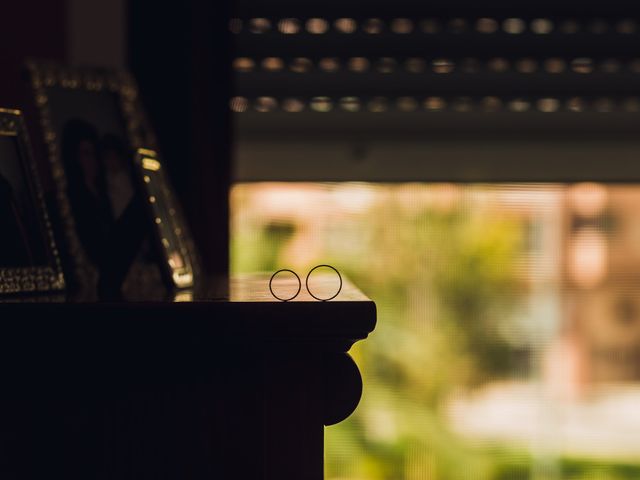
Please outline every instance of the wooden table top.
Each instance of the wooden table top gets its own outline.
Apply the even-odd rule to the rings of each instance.
[[[343,288],[335,299],[328,301],[318,301],[308,294],[303,283],[300,293],[293,301],[283,302],[273,297],[269,290],[269,274],[235,276],[229,279],[211,279],[197,290],[176,292],[169,297],[143,301],[125,300],[116,302],[90,301],[62,296],[6,298],[0,300],[0,337],[13,333],[44,332],[59,338],[65,332],[76,339],[81,331],[90,336],[100,334],[110,336],[115,332],[125,332],[130,337],[149,335],[156,337],[173,335],[212,338],[226,336],[311,339],[322,340],[334,339],[350,343],[366,338],[376,325],[376,305],[347,279],[343,279]],[[329,275],[324,278],[319,274],[313,278],[314,289],[327,284],[337,288],[337,279]],[[276,278],[273,284],[275,290],[291,288],[291,280]]]

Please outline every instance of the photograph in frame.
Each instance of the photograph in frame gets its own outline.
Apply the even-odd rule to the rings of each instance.
[[[152,297],[174,285],[167,284],[163,269],[167,261],[162,250],[157,248],[154,229],[150,226],[144,193],[136,183],[135,151],[141,147],[157,148],[155,138],[145,119],[134,80],[128,73],[122,71],[65,67],[54,64],[29,62],[28,69],[36,106],[39,112],[41,125],[55,190],[55,206],[60,225],[61,249],[69,283],[80,296],[89,298],[119,297],[144,299]],[[193,244],[186,226],[183,234],[186,247],[192,252]]]
[[[17,294],[60,291],[64,289],[65,283],[57,248],[45,204],[42,188],[37,172],[22,115],[20,111],[0,108],[0,224],[2,228],[0,235],[0,294]]]

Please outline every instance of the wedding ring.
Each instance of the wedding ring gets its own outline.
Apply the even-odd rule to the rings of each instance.
[[[301,289],[301,281],[299,276],[293,271],[289,269],[282,269],[275,272],[271,277],[269,283],[269,288],[272,296],[281,301],[287,302],[295,298],[300,293]],[[295,276],[298,281],[298,288],[296,292],[292,297],[288,298],[281,298],[275,294],[272,287],[272,283],[275,277],[282,272],[290,272]]]
[[[343,284],[342,278],[340,274],[337,269],[330,265],[322,264],[323,265],[318,265],[311,269],[307,275],[305,282],[306,289],[311,296],[317,300],[322,301],[328,301],[338,296],[342,288]],[[326,298],[321,298],[317,296],[312,293],[309,287],[309,279],[312,272],[317,269],[323,267],[329,268],[335,271],[338,276],[339,282],[339,286],[337,292],[333,296]]]

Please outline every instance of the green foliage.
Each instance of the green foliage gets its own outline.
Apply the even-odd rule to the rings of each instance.
[[[604,465],[590,461],[562,460],[553,474],[532,474],[534,460],[526,450],[504,445],[476,445],[453,434],[447,425],[443,409],[446,401],[459,391],[511,375],[514,347],[502,333],[501,326],[510,321],[526,287],[513,267],[526,249],[528,228],[523,217],[511,215],[488,202],[474,204],[472,187],[468,187],[470,198],[444,207],[433,202],[409,202],[392,186],[377,188],[375,204],[356,215],[310,216],[312,223],[298,217],[273,219],[262,217],[258,207],[253,216],[236,213],[232,242],[232,264],[235,272],[273,271],[284,266],[304,272],[317,263],[333,263],[371,297],[378,305],[378,327],[371,337],[351,350],[363,373],[365,389],[362,402],[351,418],[328,430],[326,478],[381,480],[510,480],[560,478],[575,480],[640,478],[640,465]],[[287,255],[290,248],[303,235],[312,240],[300,261]],[[251,186],[236,192],[236,205],[243,205],[250,201]],[[327,198],[333,189],[327,185]]]
[[[274,223],[266,223],[262,228],[234,238],[231,245],[231,256],[233,260],[232,270],[239,272],[274,271],[277,270],[281,248],[291,237],[295,230],[295,225],[288,223]]]

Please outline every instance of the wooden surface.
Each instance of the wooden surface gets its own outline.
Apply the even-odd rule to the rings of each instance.
[[[289,302],[283,302],[274,298],[269,289],[269,283],[270,275],[265,274],[261,275],[247,275],[232,277],[230,284],[230,302],[257,302],[290,303],[307,302],[316,303],[347,302],[371,302],[368,298],[347,279],[343,279],[343,286],[337,297],[327,302],[320,302],[309,294],[305,287],[305,277],[301,278],[302,287],[299,294]],[[309,283],[314,292],[318,291],[327,292],[326,297],[330,296],[339,288],[339,280],[335,274],[318,274],[313,275]],[[272,287],[275,293],[283,292],[282,296],[286,297],[288,292],[296,292],[298,281],[291,275],[282,279],[280,275],[273,279]]]
[[[339,339],[352,343],[365,338],[376,326],[376,305],[345,278],[341,293],[334,299],[326,302],[318,301],[309,296],[303,286],[299,296],[292,302],[283,302],[276,299],[269,292],[269,274],[211,279],[193,291],[183,291],[144,301],[134,299],[117,302],[97,302],[61,296],[6,298],[0,299],[0,318],[20,318],[20,322],[0,322],[0,340],[25,335],[33,341],[56,338],[60,345],[77,346],[98,335],[96,342],[105,336],[114,335],[122,342],[135,344],[136,338],[161,339],[178,343],[188,341],[194,337],[216,339],[230,334],[256,338],[263,337]],[[275,278],[273,288],[287,288],[288,280]],[[319,283],[333,283],[336,278],[319,276]]]
[[[347,352],[354,342],[366,338],[376,325],[375,305],[347,281],[337,299],[323,303],[304,295],[292,303],[269,298],[268,275],[211,281],[197,292],[182,292],[176,299],[109,303],[38,298],[0,304],[0,363],[4,382],[0,405],[0,478],[131,479],[241,479],[245,478],[321,480],[323,473],[323,427],[345,419],[358,405],[363,388],[359,371]]]

